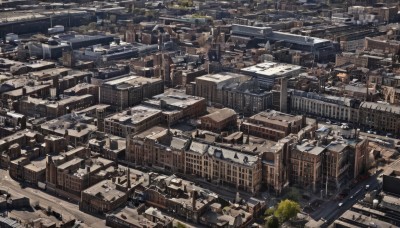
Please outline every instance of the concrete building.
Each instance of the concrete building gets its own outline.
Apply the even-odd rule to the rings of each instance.
[[[255,115],[249,118],[240,124],[240,127],[243,132],[251,135],[263,138],[272,140],[277,141],[287,136],[292,133],[297,134],[305,125],[305,116],[296,116],[279,112],[272,110],[266,110]]]
[[[261,63],[248,67],[240,69],[242,73],[255,78],[259,81],[261,87],[267,88],[271,88],[277,83],[279,78],[285,78],[290,79],[288,78],[296,77],[300,74],[301,70],[301,66],[289,64],[268,61]]]
[[[150,98],[156,95],[163,93],[164,89],[163,80],[156,78],[147,78],[136,76],[123,76],[121,77],[104,82],[100,87],[100,103],[108,104],[115,110],[122,110],[127,108],[138,104],[143,101],[144,98]]]
[[[131,134],[133,135],[148,129],[149,128],[161,123],[162,119],[162,113],[160,110],[145,106],[139,105],[111,116],[104,119],[104,132],[117,136],[126,137]]]

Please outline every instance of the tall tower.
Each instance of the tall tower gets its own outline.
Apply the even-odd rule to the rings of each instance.
[[[287,78],[283,78],[285,77],[281,78],[280,93],[280,111],[286,113],[287,113],[288,109],[287,108],[287,82]]]
[[[96,111],[97,125],[98,131],[103,132],[104,132],[104,124],[105,110],[102,108],[97,108]]]

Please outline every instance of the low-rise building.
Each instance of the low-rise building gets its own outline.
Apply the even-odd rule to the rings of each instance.
[[[66,138],[68,144],[75,146],[78,146],[87,142],[92,134],[97,130],[97,127],[89,123],[94,119],[83,115],[78,115],[74,113],[71,113],[52,120],[46,122],[40,125],[41,132],[46,135],[49,134],[59,136]]]
[[[71,111],[87,108],[97,103],[97,98],[90,94],[86,94],[84,95],[67,97],[63,97],[61,100],[55,101],[46,100],[30,97],[24,97],[19,103],[19,107],[18,112],[28,116],[37,117],[45,117],[49,119],[56,118],[67,114],[73,112]]]
[[[235,128],[237,124],[237,116],[235,111],[231,109],[225,108],[223,108],[207,115],[203,116],[200,118],[201,122],[201,128],[207,130],[208,130],[219,133],[225,129],[230,128]]]
[[[292,133],[297,134],[305,125],[305,117],[300,115],[296,116],[272,110],[267,110],[252,116],[245,121],[240,124],[240,127],[243,132],[259,137],[276,141],[285,137]]]
[[[157,109],[142,105],[139,105],[111,116],[104,119],[104,132],[107,133],[122,137],[127,137],[128,135],[135,134],[139,133],[161,123],[162,119],[162,112]]]
[[[206,101],[204,98],[185,94],[185,90],[169,89],[162,94],[154,96],[153,99],[150,99],[143,102],[143,104],[148,106],[162,110],[162,116],[163,114],[162,122],[170,126],[184,119],[196,118],[200,116],[206,112]]]
[[[106,225],[112,227],[133,227],[162,228],[173,228],[173,218],[170,217],[164,214],[160,211],[154,207],[150,207],[146,209],[144,204],[143,204],[136,208],[126,207],[115,211],[107,215],[106,220]]]
[[[96,214],[102,214],[111,212],[115,210],[120,207],[124,206],[127,202],[129,197],[137,187],[141,185],[144,181],[144,176],[140,174],[131,174],[129,168],[121,175],[113,178],[104,180],[82,191],[80,205],[79,203],[80,210],[91,213]]]

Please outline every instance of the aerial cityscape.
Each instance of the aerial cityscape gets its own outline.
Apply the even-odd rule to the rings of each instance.
[[[282,227],[381,228],[400,227],[400,2],[396,0],[100,0],[0,0],[0,228],[193,228],[275,228]]]

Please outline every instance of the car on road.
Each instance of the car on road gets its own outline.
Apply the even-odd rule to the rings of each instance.
[[[340,207],[344,204],[342,202],[337,205]]]
[[[329,120],[326,121],[327,124],[331,124],[332,122]]]
[[[371,185],[366,185],[365,188],[365,190],[368,190],[370,186]]]

